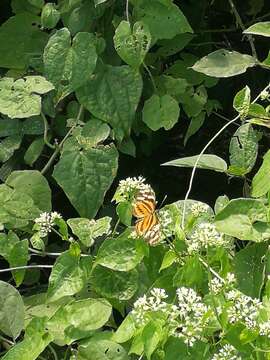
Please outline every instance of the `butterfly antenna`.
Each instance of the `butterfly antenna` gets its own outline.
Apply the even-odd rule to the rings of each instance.
[[[165,195],[161,203],[158,208],[160,209],[166,200],[167,199],[167,195]]]

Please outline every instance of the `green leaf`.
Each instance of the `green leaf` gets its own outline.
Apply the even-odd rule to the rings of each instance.
[[[148,360],[150,360],[153,353],[156,349],[159,343],[162,338],[162,330],[161,326],[157,324],[158,323],[152,320],[144,327],[142,334],[142,336],[145,340],[144,347],[144,351]]]
[[[23,301],[19,292],[11,285],[0,280],[0,330],[5,334],[15,339],[17,338],[24,327],[24,306]]]
[[[117,28],[115,32],[114,38],[114,42],[115,48],[120,57],[129,65],[132,67],[137,68],[142,64],[147,53],[150,47],[151,41],[151,35],[147,26],[142,22],[136,22],[133,26],[132,30],[128,21],[121,21]]]
[[[14,245],[6,258],[9,263],[11,267],[23,266],[27,265],[27,263],[30,258],[29,254],[28,253],[28,241],[29,240],[25,239],[21,241],[20,241],[15,244]],[[12,271],[12,275],[15,281],[16,285],[16,286],[20,286],[22,283],[24,279],[26,269],[21,269],[23,270],[14,270]]]
[[[230,150],[230,162],[231,166],[227,171],[233,175],[237,169],[237,175],[243,176],[251,171],[256,162],[258,151],[258,140],[257,133],[253,129],[252,124],[245,124],[240,126],[231,138],[229,152]],[[233,168],[231,171],[231,167]],[[234,168],[234,172],[232,171]]]
[[[198,162],[197,167],[198,168],[217,171],[218,172],[226,172],[227,170],[227,165],[225,161],[221,158],[215,155],[209,154],[203,154]],[[163,164],[161,165],[166,166],[187,167],[194,167],[195,164],[198,158],[198,154],[197,156],[194,156],[182,158],[170,161]]]
[[[137,246],[137,242],[141,240],[135,240],[130,237],[131,231],[127,230],[116,238],[109,238],[104,241],[100,247],[96,259],[95,264],[99,264],[105,267],[113,270],[122,271],[128,271],[134,269],[142,260],[145,254],[139,250]]]
[[[135,158],[136,156],[136,147],[131,137],[126,137],[128,138],[124,138],[122,142],[118,145],[118,150],[123,153],[131,156]]]
[[[29,64],[31,57],[36,56],[41,56],[45,45],[49,36],[38,28],[40,20],[38,16],[33,15],[28,12],[24,12],[9,18],[0,28],[0,46],[1,50],[0,67],[18,69],[25,69]]]
[[[250,93],[250,89],[248,86],[244,86],[246,87],[244,88],[237,93],[234,98],[233,105],[233,107],[237,110],[240,115],[242,119],[246,117],[248,115],[249,111],[250,104],[251,98]]]
[[[11,78],[5,77],[0,80],[0,112],[12,118],[24,118],[40,114],[41,110],[41,98],[38,94],[44,94],[50,91],[54,88],[52,84],[45,79],[44,77],[40,76],[27,76],[22,79],[15,80]]]
[[[175,54],[179,52],[183,49],[184,49],[187,44],[194,38],[194,35],[189,33],[182,33],[184,34],[179,34],[175,36],[175,37],[171,39],[161,40],[158,43],[160,46],[156,52],[158,56],[167,57]]]
[[[77,360],[128,360],[129,358],[127,353],[125,349],[120,345],[110,340],[102,339],[97,339],[96,340],[94,336],[93,339],[91,339],[86,343],[79,346],[78,356]]]
[[[88,337],[91,332],[100,328],[106,324],[111,314],[112,310],[111,304],[104,299],[91,299],[87,299],[76,301],[59,308],[47,323],[48,330],[53,336],[57,343],[62,345],[71,343],[76,340],[82,339]]]
[[[154,41],[158,39],[170,39],[179,34],[190,32],[191,34],[193,31],[188,22],[185,16],[178,6],[174,4],[170,1],[154,0],[141,0],[137,1],[133,0],[134,6],[134,13],[135,19],[143,22],[148,25],[151,34]]]
[[[87,150],[64,151],[59,161],[54,169],[53,176],[57,182],[63,189],[72,204],[82,217],[86,217],[93,218],[102,204],[106,191],[109,189],[116,174],[118,165],[118,153],[114,145],[109,146],[100,146],[100,147]]]
[[[15,136],[11,136],[7,137],[0,142],[0,162],[5,162],[9,159],[10,159],[13,154],[14,154],[15,150],[19,149],[22,141],[22,136],[20,135],[13,135]]]
[[[3,360],[34,360],[38,358],[38,357],[44,350],[47,346],[53,339],[51,335],[45,330],[45,318],[39,319],[41,318],[34,318],[29,324],[26,329],[26,333],[24,337],[23,341],[19,342],[8,351],[2,359]]]
[[[262,35],[260,36],[270,37],[270,21],[265,21],[267,22],[259,22],[254,24],[245,30],[242,32],[246,34]]]
[[[166,343],[164,348],[165,352],[165,356],[164,360],[175,360],[175,354],[181,354],[181,360],[188,360],[201,359],[203,355],[206,359],[210,359],[211,357],[208,353],[207,349],[210,345],[206,342],[196,341],[192,347],[187,346],[182,339],[175,337],[171,336]]]
[[[43,28],[52,29],[55,27],[60,19],[60,12],[56,9],[55,4],[51,3],[46,3],[42,10],[41,17],[41,24]]]
[[[136,331],[136,327],[135,322],[131,314],[129,313],[125,318],[116,331],[113,335],[113,337],[112,339],[118,343],[124,343],[132,338]]]
[[[193,117],[197,116],[203,111],[205,106],[207,102],[207,92],[204,86],[200,85],[196,90],[197,91],[191,93],[190,96],[186,96],[186,97],[183,102],[183,106],[184,110],[188,116],[189,117]]]
[[[116,211],[119,218],[124,225],[129,226],[131,225],[132,215],[132,204],[128,201],[124,201],[117,204]]]
[[[111,227],[110,222],[111,224],[111,217],[106,217],[96,220],[91,220],[84,218],[74,218],[67,221],[68,225],[71,227],[72,231],[80,240],[85,246],[89,247],[93,245],[95,239],[109,232]]]
[[[179,117],[180,111],[178,103],[172,96],[168,95],[159,96],[154,94],[151,98],[145,101],[143,111],[143,120],[151,130],[156,131],[162,127],[166,130],[171,129],[176,123]]]
[[[95,46],[92,42],[92,35],[88,33],[78,33],[73,39],[72,44],[69,30],[66,28],[62,28],[52,35],[48,42],[44,51],[44,69],[46,77],[55,85],[57,92],[56,99],[59,101],[72,92],[86,83],[96,67],[97,55]]]
[[[227,195],[223,195],[219,196],[216,200],[214,208],[215,212],[215,214],[218,214],[229,202],[230,201]]]
[[[115,271],[104,267],[98,264],[94,269],[92,273],[92,283],[95,291],[105,297],[110,298],[121,300],[127,300],[131,298],[135,293],[137,289],[138,285],[138,272],[134,269],[128,272],[119,271]]]
[[[195,63],[192,67],[193,70],[203,73],[209,76],[221,78],[224,77],[229,77],[241,74],[245,72],[247,68],[252,67],[256,64],[256,60],[251,56],[244,54],[239,53],[235,51],[231,51],[222,49],[212,52]]]
[[[24,160],[26,164],[32,167],[37,160],[40,156],[43,150],[45,144],[44,141],[43,137],[39,137],[35,139],[34,139],[27,149],[24,155]]]
[[[40,210],[35,206],[32,198],[28,195],[16,189],[12,189],[4,184],[0,184],[0,201],[1,205],[0,212],[0,223],[8,226],[8,228],[17,228],[24,227],[32,220],[39,216]]]
[[[201,111],[197,116],[192,117],[187,131],[185,135],[184,142],[184,144],[185,146],[190,137],[196,133],[202,126],[204,123],[206,115],[205,111]]]
[[[254,298],[260,298],[261,292],[262,287],[264,283],[265,273],[265,263],[262,258],[264,258],[268,248],[267,244],[263,243],[264,244],[253,244],[237,252],[234,259],[235,273],[240,292],[241,291],[245,294]]]
[[[36,170],[25,170],[21,171],[14,171],[7,177],[6,184],[11,187],[30,196],[33,200],[35,205],[42,211],[46,212],[50,212],[52,207],[51,202],[51,191],[48,182],[44,176],[40,172]]]
[[[76,95],[80,103],[95,116],[108,123],[111,125],[115,133],[116,138],[121,141],[126,136],[130,134],[131,125],[134,118],[136,109],[139,102],[142,90],[142,80],[140,74],[127,66],[112,66],[108,65],[103,67],[90,78],[86,84],[76,91]]]
[[[252,185],[251,194],[254,197],[260,197],[266,194],[270,189],[270,150],[268,150],[264,156],[262,165],[254,177],[252,181]]]
[[[160,271],[169,267],[176,261],[177,257],[176,252],[172,250],[168,250],[165,254],[163,259],[162,262],[161,266],[159,270]]]
[[[250,240],[258,242],[265,240],[264,236],[268,236],[267,233],[262,233],[261,229],[262,223],[267,223],[267,213],[266,208],[261,201],[253,199],[240,198],[231,200],[215,217],[215,223],[218,230],[224,233],[235,237],[241,240]]]
[[[107,124],[100,120],[99,119],[91,118],[83,127],[80,136],[76,138],[82,145],[87,146],[87,148],[93,147],[105,140],[107,139],[110,133],[110,128]]]
[[[87,269],[84,262],[80,258],[80,253],[78,245],[74,245],[68,250],[61,254],[57,259],[53,267],[49,280],[49,285],[47,294],[48,298],[48,301],[52,302],[66,296],[70,296],[75,294],[82,290],[86,282],[87,273]],[[87,265],[90,269],[91,265],[90,257]]]

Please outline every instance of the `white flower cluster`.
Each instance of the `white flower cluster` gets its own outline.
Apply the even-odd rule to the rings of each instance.
[[[178,301],[176,305],[167,303],[164,300],[168,297],[164,289],[155,288],[151,290],[149,298],[145,295],[137,300],[134,304],[134,308],[132,312],[137,325],[142,327],[147,321],[149,312],[160,311],[164,314],[167,320],[166,324],[171,335],[176,337],[183,338],[183,340],[188,346],[192,346],[198,340],[202,339],[202,334],[209,321],[210,313],[209,308],[202,302],[202,298],[191,288],[181,287],[176,292]]]
[[[114,197],[117,203],[118,202],[128,200],[137,192],[151,192],[153,191],[150,185],[149,184],[145,184],[145,180],[146,179],[141,176],[137,177],[132,177],[134,178],[128,177],[127,179],[123,180],[120,181],[115,195]]]
[[[260,94],[260,99],[263,100],[269,100],[269,97],[270,95],[268,90],[263,90]]]
[[[214,294],[217,295],[223,290],[226,290],[234,286],[236,282],[236,279],[234,274],[232,273],[228,273],[224,279],[223,278],[223,282],[220,278],[216,277],[215,277],[210,281],[209,286],[209,287]]]
[[[270,320],[264,322],[259,324],[259,334],[262,336],[268,336],[266,337],[270,338]]]
[[[218,352],[212,357],[212,360],[242,360],[240,359],[242,358],[237,355],[238,353],[236,349],[231,345],[230,344],[226,344],[221,348],[220,348]]]
[[[227,300],[231,302],[231,306],[227,309],[229,323],[233,323],[240,322],[244,323],[247,328],[252,329],[256,329],[258,326],[258,322],[257,320],[259,313],[263,306],[259,299],[255,299],[248,296],[244,294],[237,290],[230,290],[225,296]]]
[[[173,220],[171,215],[169,211],[164,209],[162,209],[158,212],[158,216],[161,227],[161,232],[164,238],[168,237],[173,235],[173,231],[172,226]]]
[[[198,202],[197,202],[193,204],[192,203],[191,210],[191,211],[194,217],[199,217],[201,214],[209,212],[208,211],[208,206],[206,204]]]
[[[168,297],[164,289],[157,288],[153,288],[150,292],[150,296],[148,298],[145,294],[144,296],[139,298],[134,304],[134,308],[132,312],[133,315],[135,320],[138,325],[142,325],[146,322],[147,314],[148,311],[161,311],[159,310],[166,311],[168,308],[169,304],[163,301],[165,299]]]
[[[60,214],[56,212],[50,212],[52,213],[46,212],[42,212],[39,217],[34,220],[35,224],[35,230],[38,230],[40,235],[40,237],[45,237],[52,231],[52,227],[55,225],[55,221],[56,219],[60,219],[62,218]]]
[[[215,225],[212,223],[207,222],[203,222],[197,225],[195,229],[192,233],[189,239],[186,240],[188,248],[188,252],[191,253],[197,252],[213,246],[218,247],[230,247],[231,244],[228,239],[225,235],[218,232]]]
[[[202,334],[204,329],[207,325],[209,321],[209,316],[206,316],[210,309],[202,302],[202,298],[191,288],[182,287],[176,290],[178,300],[178,304],[173,308],[169,317],[170,333],[174,336],[181,338],[183,338],[183,340],[188,346],[192,346],[198,340],[202,340]]]

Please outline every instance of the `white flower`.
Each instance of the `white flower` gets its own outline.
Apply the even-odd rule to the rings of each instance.
[[[60,214],[56,212],[50,212],[52,213],[46,212],[42,212],[39,217],[34,220],[35,224],[35,229],[39,231],[40,237],[45,237],[51,232],[54,225],[55,225],[55,221],[56,219],[60,219],[62,218]]]
[[[259,334],[262,336],[268,336],[266,337],[270,338],[270,320],[267,321],[260,324],[259,325]]]
[[[230,247],[231,243],[225,235],[217,231],[216,227],[213,223],[205,222],[201,222],[195,229],[191,235],[186,241],[188,248],[189,253],[197,252],[206,248],[214,246],[219,247]]]
[[[215,295],[219,294],[222,290],[227,290],[231,288],[231,287],[235,285],[236,281],[235,275],[232,273],[228,273],[224,279],[216,277],[215,277],[210,281],[209,286],[209,287],[211,290]]]
[[[268,100],[269,98],[269,94],[268,90],[263,90],[260,94],[261,101],[262,100]]]
[[[230,290],[226,295],[227,300],[231,301],[231,306],[227,309],[228,315],[228,319],[230,323],[243,322],[247,328],[252,329],[257,328],[258,324],[257,317],[258,319],[259,311],[263,306],[259,299],[255,299],[248,296],[244,294],[237,290]]]
[[[146,179],[141,176],[137,177],[132,177],[134,178],[128,177],[127,179],[123,180],[120,181],[118,187],[114,196],[114,200],[118,203],[123,201],[130,200],[135,194],[140,192],[141,193],[146,192],[153,191],[150,185],[149,184],[145,184],[145,180]]]
[[[212,358],[212,360],[239,360],[242,358],[236,355],[238,354],[238,353],[236,349],[231,345],[230,344],[226,344],[221,348],[219,350]]]
[[[178,301],[178,306],[170,313],[169,318],[170,334],[176,337],[183,338],[183,341],[189,346],[193,346],[196,341],[202,339],[202,334],[204,329],[207,325],[209,321],[209,317],[205,316],[209,309],[206,305],[202,303],[201,297],[197,295],[195,291],[190,288],[182,287],[176,290]]]
[[[199,217],[201,214],[209,212],[208,211],[208,206],[206,204],[198,202],[197,202],[193,204],[192,203],[191,210],[191,211],[194,217]]]

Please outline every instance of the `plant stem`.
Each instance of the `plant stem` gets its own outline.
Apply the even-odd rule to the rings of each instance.
[[[48,347],[53,355],[54,359],[54,360],[58,360],[58,357],[56,352],[53,347],[49,344]]]
[[[130,24],[129,13],[129,0],[126,0],[126,10],[125,8],[126,15],[126,19],[129,24]]]
[[[63,146],[65,142],[72,132],[77,125],[77,124],[83,113],[83,106],[81,105],[79,109],[78,114],[76,118],[75,123],[70,129],[65,136],[58,146],[56,147],[54,152],[47,163],[41,171],[41,174],[44,175],[48,170],[51,166],[54,160],[59,153]]]
[[[54,266],[52,265],[29,265],[25,266],[21,266],[15,267],[4,269],[0,269],[0,273],[8,272],[16,270],[30,269],[33,268],[40,268],[44,269],[45,268],[51,268]]]
[[[156,85],[152,74],[147,65],[143,62],[143,66],[147,72],[151,81],[155,92],[157,91]]]
[[[230,122],[230,119],[229,119],[223,115],[218,113],[218,112],[213,111],[212,114],[213,114],[221,119],[225,120],[226,122]],[[234,126],[239,127],[240,125],[241,124],[235,123],[233,123]]]
[[[182,216],[182,223],[181,225],[183,230],[184,230],[186,207],[187,200],[190,194],[192,187],[195,175],[196,170],[199,162],[201,158],[204,153],[208,148],[219,136],[225,129],[241,117],[239,113],[238,115],[223,126],[209,141],[204,147],[199,154],[197,159],[193,167],[189,183],[189,186],[185,196],[184,201]],[[270,87],[270,82],[257,96],[252,102],[252,104],[256,102],[260,97],[261,93],[269,89]]]
[[[233,1],[234,0],[228,0],[231,7],[233,13],[236,19],[236,21],[239,25],[243,32],[246,29],[244,24],[237,10]],[[247,35],[247,38],[250,44],[251,49],[253,57],[257,60],[257,54],[253,39],[251,35]]]
[[[0,340],[1,340],[7,343],[12,346],[16,345],[14,344],[16,343],[10,340],[5,338],[4,336],[0,335]]]
[[[52,252],[39,251],[29,247],[29,251],[33,253],[33,255],[44,257],[45,256],[57,257],[63,254],[63,252],[54,252],[50,253]],[[82,252],[81,256],[83,257],[90,256],[87,254],[83,254]]]
[[[48,130],[48,123],[45,115],[42,111],[41,113],[41,117],[43,118],[44,126],[44,137],[43,135],[44,142],[46,145],[52,149],[55,149],[55,146],[51,144],[48,140],[47,136]]]

